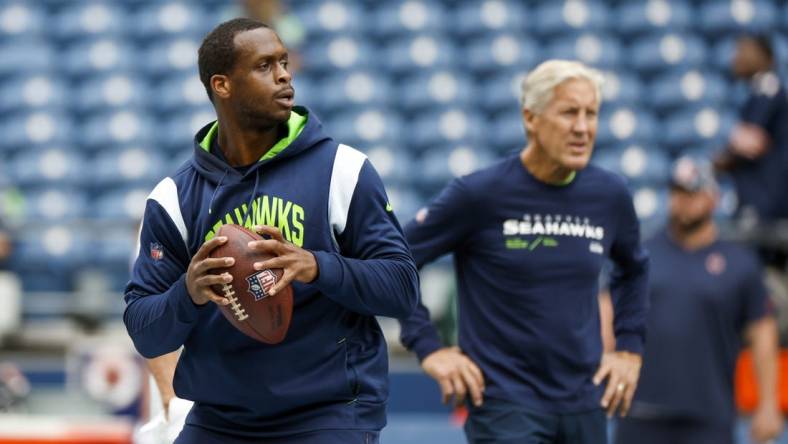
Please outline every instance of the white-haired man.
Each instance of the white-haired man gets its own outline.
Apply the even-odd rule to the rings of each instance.
[[[576,62],[553,60],[541,64],[524,79],[522,86],[522,114],[529,141],[524,149],[481,171],[456,179],[406,227],[406,236],[419,267],[447,253],[453,253],[459,292],[459,348],[443,348],[423,304],[411,318],[401,320],[403,345],[417,354],[425,371],[438,381],[445,401],[454,396],[458,402],[470,393],[469,414],[464,431],[471,443],[606,443],[606,412],[626,414],[638,380],[646,324],[648,258],[640,244],[639,225],[630,196],[623,179],[588,164],[593,148],[599,111],[601,78],[598,72]],[[602,354],[597,296],[598,276],[607,257],[617,265],[611,278],[616,317],[617,351]]]

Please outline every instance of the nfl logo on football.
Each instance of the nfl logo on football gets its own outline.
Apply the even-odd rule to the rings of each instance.
[[[268,296],[268,292],[275,284],[277,279],[275,273],[269,269],[266,269],[247,277],[246,279],[249,285],[249,291],[254,297],[256,302]]]

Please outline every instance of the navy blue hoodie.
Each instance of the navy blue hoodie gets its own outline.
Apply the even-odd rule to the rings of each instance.
[[[196,401],[186,423],[232,435],[254,437],[287,436],[302,432],[336,429],[379,430],[384,426],[388,367],[386,343],[374,315],[401,317],[411,314],[418,300],[418,274],[377,172],[361,152],[333,141],[324,133],[318,120],[304,108],[296,107],[288,123],[289,134],[243,174],[209,151],[218,124],[209,124],[196,134],[193,158],[155,187],[148,199],[140,235],[140,249],[125,296],[124,323],[138,351],[149,359],[184,347],[175,373],[174,388],[178,397]],[[319,267],[319,277],[311,284],[294,283],[294,312],[286,339],[278,345],[266,345],[247,337],[227,322],[214,303],[196,306],[186,290],[185,275],[192,256],[226,222],[252,227],[259,224],[279,227],[287,240],[314,253]]]

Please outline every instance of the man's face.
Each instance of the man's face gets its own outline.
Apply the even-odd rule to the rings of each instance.
[[[560,84],[554,89],[552,99],[540,114],[534,114],[528,110],[524,111],[525,124],[529,134],[540,148],[554,161],[563,167],[575,171],[585,168],[589,161],[593,148],[597,127],[599,103],[594,85],[590,81],[583,79],[571,79]]]
[[[700,226],[712,217],[716,204],[716,196],[712,191],[706,190],[691,192],[676,188],[671,190],[669,206],[670,208],[670,219],[673,224],[681,229],[690,231]]]
[[[763,65],[767,63],[765,59],[766,56],[757,44],[751,38],[744,38],[738,39],[734,56],[732,63],[732,71],[735,76],[741,78],[748,78],[756,74],[759,70],[763,69]]]
[[[294,103],[294,90],[291,84],[292,79],[288,69],[288,52],[274,31],[267,28],[258,28],[237,34],[234,39],[236,54],[236,61],[233,69],[228,75],[231,87],[230,101],[251,126],[262,127],[272,127],[287,121]]]

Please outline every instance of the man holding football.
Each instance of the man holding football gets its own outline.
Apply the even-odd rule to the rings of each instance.
[[[522,82],[522,114],[529,141],[525,149],[473,174],[455,179],[404,230],[418,267],[448,253],[453,253],[459,293],[459,348],[443,348],[423,304],[412,316],[401,320],[403,345],[417,354],[425,371],[439,382],[445,401],[454,395],[459,402],[469,393],[471,401],[465,431],[470,443],[606,443],[606,414],[627,413],[638,379],[646,329],[648,258],[640,244],[639,223],[623,179],[589,164],[594,142],[600,103],[601,74],[577,62],[550,60],[538,66]],[[597,296],[599,274],[607,258],[615,263],[611,286],[615,301],[617,350],[602,354]]]
[[[384,424],[388,369],[386,343],[374,316],[408,317],[419,298],[417,271],[377,173],[361,152],[331,140],[314,114],[295,105],[287,51],[274,31],[255,20],[236,19],[220,24],[203,40],[198,56],[200,76],[219,117],[196,134],[193,157],[176,172],[159,183],[148,198],[140,236],[140,249],[125,296],[124,322],[137,350],[149,359],[183,348],[172,383],[177,397],[195,401],[176,443],[375,443]],[[277,345],[264,344],[245,335],[224,318],[217,306],[231,302],[213,286],[232,285],[236,292],[245,291],[243,282],[233,283],[228,269],[243,259],[211,256],[213,250],[227,242],[227,237],[215,235],[223,224],[235,224],[254,229],[267,238],[247,243],[250,251],[276,256],[253,264],[256,270],[283,269],[282,277],[267,293],[273,299],[290,284],[294,295],[293,317],[285,339]]]

